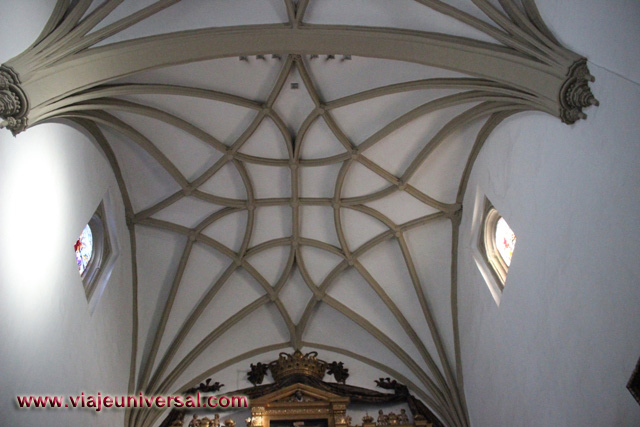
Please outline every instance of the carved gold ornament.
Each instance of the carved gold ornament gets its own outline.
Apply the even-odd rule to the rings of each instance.
[[[326,363],[317,359],[317,352],[311,352],[303,355],[298,349],[292,354],[281,352],[279,359],[270,363],[269,368],[275,381],[278,381],[285,377],[297,374],[314,377],[320,380],[324,377],[327,367]]]

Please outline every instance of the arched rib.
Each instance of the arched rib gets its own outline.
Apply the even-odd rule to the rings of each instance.
[[[412,257],[406,241],[402,233],[398,239],[402,254],[419,302],[438,354],[446,381],[449,387],[450,395],[459,415],[464,413],[460,399],[458,385],[451,369],[450,363],[444,348],[441,336],[433,314],[432,314]]]
[[[157,385],[184,340],[204,311],[208,306],[215,296],[228,280],[235,271],[239,268],[238,264],[232,262],[224,271],[220,277],[199,301],[182,325],[171,342],[147,386],[147,390],[153,390]]]
[[[48,34],[42,41],[43,42],[37,44],[31,54],[34,57],[40,54],[54,45],[60,42],[78,23],[90,6],[93,0],[78,0],[70,3],[64,11],[62,19],[59,20],[53,31]],[[53,15],[57,15],[58,12],[57,7]]]
[[[554,50],[544,44],[534,37],[524,29],[518,26],[516,22],[510,21],[506,15],[487,0],[471,0],[480,10],[494,22],[510,34],[515,40],[519,40],[529,45],[534,46],[548,57],[557,63],[563,63],[565,59]]]
[[[552,61],[544,54],[545,52],[540,50],[537,45],[532,45],[522,40],[518,40],[513,38],[507,33],[500,30],[477,18],[439,0],[414,0],[436,11],[453,18],[491,37],[501,43],[516,50],[527,54],[543,63],[552,64]]]
[[[508,97],[505,97],[488,92],[474,91],[468,91],[442,97],[428,102],[417,107],[397,118],[370,136],[358,145],[358,152],[361,153],[374,145],[392,133],[412,122],[426,115],[435,111],[455,106],[477,102],[485,102],[493,100],[512,100]]]
[[[255,223],[255,211],[254,207],[255,197],[255,192],[253,184],[249,175],[246,169],[242,163],[234,159],[233,163],[242,179],[247,197],[247,210],[248,212],[244,236],[238,253],[240,258],[244,257],[252,237]]]
[[[529,18],[534,24],[538,30],[542,32],[548,39],[560,49],[566,51],[568,53],[572,53],[562,46],[562,45],[552,33],[544,22],[534,1],[530,0],[521,0],[526,13]]]
[[[107,126],[127,137],[136,143],[154,159],[158,162],[163,169],[185,190],[188,186],[188,182],[173,163],[148,139],[131,126],[110,114],[98,111],[92,112],[72,112],[59,115],[58,118],[76,118],[87,119]]]
[[[302,147],[306,140],[306,137],[311,127],[320,116],[320,111],[316,108],[307,115],[296,134],[296,144],[294,152],[294,159],[299,163],[301,163],[301,157]]]
[[[498,125],[507,118],[523,110],[514,110],[512,111],[505,111],[493,113],[478,133],[472,149],[467,160],[460,182],[456,200],[457,204],[462,204],[466,190],[471,171],[481,149],[489,136]]]
[[[42,120],[42,116],[47,115],[59,109],[70,105],[103,98],[113,98],[121,96],[138,95],[165,95],[180,96],[217,101],[259,111],[262,107],[258,102],[245,98],[217,91],[206,89],[175,85],[155,84],[143,84],[124,83],[120,84],[105,85],[77,95],[67,97],[61,100],[31,111],[33,121]]]
[[[197,198],[204,201],[215,204],[228,207],[247,208],[247,199],[235,199],[218,196],[204,192],[200,190],[193,190],[192,195]]]
[[[172,283],[158,326],[156,327],[151,349],[149,353],[142,363],[142,374],[139,381],[138,388],[141,390],[146,390],[158,351],[176,296],[194,244],[194,240],[188,239],[182,254],[175,274]]]
[[[524,11],[513,3],[511,0],[499,0],[500,4],[507,13],[512,21],[529,33],[533,37],[567,60],[573,63],[579,59],[580,57],[574,53],[564,48],[554,37],[550,37],[538,28],[536,24],[526,12],[526,5]]]
[[[283,0],[285,4],[286,9],[289,21],[289,22],[292,26],[296,21],[296,6],[293,2],[292,0]]]
[[[420,354],[423,360],[427,366],[441,390],[451,399],[450,385],[446,381],[436,364],[432,356],[414,329],[400,310],[383,288],[360,262],[356,261],[354,264],[355,269],[368,284],[395,318],[398,323],[409,338]]]
[[[331,110],[380,97],[395,94],[412,91],[444,89],[454,89],[467,90],[467,92],[478,92],[487,93],[521,99],[528,101],[533,105],[538,105],[541,109],[545,107],[539,98],[529,93],[501,85],[501,84],[487,80],[482,79],[464,78],[432,78],[405,82],[379,87],[343,97],[326,103],[326,109]],[[550,102],[546,106],[552,114],[555,105]]]
[[[451,70],[493,80],[555,101],[564,80],[565,64],[553,67],[528,58],[512,49],[459,37],[433,33],[385,28],[306,25],[299,28],[289,28],[285,25],[269,24],[240,27],[214,28],[185,31],[142,38],[91,49],[72,55],[47,68],[34,71],[32,77],[23,84],[23,89],[29,94],[33,107],[145,70],[232,56],[279,52],[302,54],[332,52],[412,62]],[[111,59],[117,56],[119,60],[115,62]],[[18,67],[17,73],[24,71]]]
[[[133,14],[90,34],[85,36],[75,43],[66,46],[58,52],[45,60],[41,65],[48,66],[62,60],[68,56],[87,49],[107,38],[124,30],[181,1],[182,0],[160,0],[155,3],[144,8]]]
[[[138,222],[139,225],[147,226],[170,231],[189,237],[194,236],[196,240],[216,250],[221,254],[226,256],[234,261],[239,259],[238,254],[220,242],[203,234],[195,234],[192,229],[166,221],[151,218],[147,218]]]
[[[343,162],[349,159],[353,154],[346,152],[344,153],[322,158],[299,159],[299,164],[302,166],[309,167],[328,166],[339,163]]]
[[[260,355],[268,352],[281,350],[290,347],[290,342],[284,342],[286,343],[275,344],[258,348],[241,354],[227,360],[199,374],[177,389],[174,395],[182,394],[189,389],[197,385],[206,378],[208,378],[226,368],[243,361]],[[149,411],[150,416],[147,419],[147,424],[152,426],[155,422],[163,413],[162,411]]]
[[[268,108],[272,108],[284,86],[293,66],[294,62],[294,57],[291,55],[287,55],[286,59],[275,83],[266,101],[265,106]]]
[[[309,0],[299,0],[297,4],[296,17],[296,26],[302,25],[305,13],[309,4]]]
[[[319,93],[314,84],[303,60],[300,55],[294,55],[295,63],[297,67],[302,80],[308,93],[316,108],[320,108],[322,104]]]
[[[109,0],[102,3],[63,37],[58,41],[56,43],[56,48],[48,51],[46,56],[52,56],[52,53],[74,44],[76,40],[83,37],[104,19],[125,0]],[[89,1],[93,4],[93,0]]]
[[[40,46],[40,48],[44,48],[48,44],[45,40],[59,25],[64,18],[65,14],[69,8],[70,0],[57,0],[53,10],[47,22],[39,35],[29,48],[28,48],[21,54],[14,58],[19,58],[27,52],[34,50],[36,46]]]
[[[318,302],[324,295],[328,287],[333,283],[340,273],[349,267],[349,262],[347,258],[347,254],[343,254],[344,260],[334,267],[317,289],[311,289],[314,293],[315,297],[310,300],[298,325],[299,329],[298,333],[301,335],[305,330],[313,309]],[[394,237],[395,233],[389,230],[382,232],[370,239],[355,250],[350,255],[352,260],[356,260],[361,256],[379,244]],[[401,232],[405,232],[414,228],[444,217],[444,213],[436,213],[418,218],[396,226]]]
[[[415,361],[398,345],[385,334],[363,317],[326,293],[321,300],[334,309],[339,312],[362,328],[381,343],[409,368],[414,375],[421,381],[434,397],[442,406],[455,413],[452,403],[447,398],[442,391]]]
[[[467,425],[471,425],[464,390],[464,383],[462,361],[460,342],[458,299],[457,273],[458,265],[458,248],[460,224],[463,211],[459,211],[457,214],[451,217],[452,228],[451,267],[450,273],[451,281],[451,306],[452,326],[454,338],[454,350],[456,375],[457,393]]]
[[[177,389],[177,394],[183,393],[203,380],[226,368],[242,361],[268,352],[280,350],[289,347],[290,343],[284,342],[285,343],[275,344],[258,348],[241,354],[225,361],[201,373]]]
[[[423,148],[407,168],[401,178],[402,182],[408,182],[417,170],[426,159],[439,145],[448,136],[457,129],[466,124],[482,116],[509,109],[517,108],[519,106],[505,102],[493,102],[487,101],[466,111],[449,121]]]
[[[342,258],[346,258],[345,257],[344,253],[337,247],[327,243],[319,240],[302,237],[300,239],[300,246],[307,246],[312,247],[323,250],[338,256]]]
[[[425,194],[413,186],[407,183],[404,183],[398,178],[363,155],[357,157],[358,162],[383,178],[389,182],[392,186],[396,186],[404,188],[404,191],[423,203],[427,205],[443,212],[452,212],[458,209],[459,206],[455,204],[450,204],[439,201]]]
[[[263,295],[246,306],[228,319],[215,329],[209,334],[185,356],[157,388],[154,393],[159,394],[166,393],[171,386],[193,361],[217,339],[233,326],[253,312],[258,308],[268,303],[271,298],[267,295]]]
[[[47,115],[42,116],[41,120],[45,120],[52,117],[72,111],[99,111],[112,110],[139,115],[151,118],[175,127],[195,137],[221,153],[226,153],[228,147],[210,134],[197,127],[191,123],[172,114],[146,105],[115,98],[102,98],[68,106],[52,112]]]

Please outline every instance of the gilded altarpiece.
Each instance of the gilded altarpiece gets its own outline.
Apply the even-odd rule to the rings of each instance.
[[[251,400],[251,427],[271,427],[272,421],[286,420],[291,422],[294,427],[307,427],[304,423],[308,420],[326,420],[327,427],[347,427],[346,410],[350,400],[348,397],[344,397],[302,384],[294,384],[281,390],[268,394],[257,399]]]

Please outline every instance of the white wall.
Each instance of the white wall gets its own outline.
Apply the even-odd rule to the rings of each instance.
[[[123,424],[124,411],[104,411],[98,416],[91,410],[18,410],[16,403],[16,394],[57,395],[77,395],[81,392],[127,394],[131,341],[131,275],[129,243],[121,200],[114,177],[104,156],[85,136],[71,127],[60,124],[48,124],[34,127],[15,138],[6,130],[0,130],[0,351],[0,424],[8,426],[42,425],[59,426],[114,426]],[[108,190],[114,195],[120,254],[108,284],[92,315],[75,262],[73,244]],[[33,40],[44,23],[54,3],[50,1],[21,2],[21,8],[8,7],[9,1],[1,1],[2,23],[0,33],[0,64],[20,52]]]
[[[640,126],[639,122],[640,86],[636,73],[640,63],[636,49],[640,3],[616,1],[616,7],[601,1],[566,2],[539,0],[540,11],[560,40],[597,63],[589,65],[597,80],[592,86],[602,106],[586,110],[589,118],[569,127],[543,114],[526,113],[512,118],[496,130],[477,159],[465,199],[460,243],[459,290],[461,340],[466,395],[473,426],[531,426],[640,425],[640,407],[625,387],[640,355],[640,263],[640,228],[637,223],[640,212]],[[470,231],[473,202],[477,188],[486,194],[515,230],[518,240],[500,306],[496,305],[471,256]],[[608,27],[610,12],[621,18]]]

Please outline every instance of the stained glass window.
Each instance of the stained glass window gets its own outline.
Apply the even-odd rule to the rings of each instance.
[[[484,241],[482,247],[484,261],[490,266],[498,287],[502,290],[506,281],[507,274],[515,248],[516,240],[516,236],[514,232],[496,209],[494,209],[487,200],[487,205],[485,209],[484,229],[482,238]]]
[[[114,266],[115,260],[118,255],[118,247],[113,230],[108,226],[113,220],[111,208],[105,209],[105,202],[100,204],[75,242],[74,249],[76,256],[76,263],[88,302],[92,300],[92,294],[100,295],[102,291],[93,292],[99,290],[103,290],[110,276]],[[111,206],[111,198],[108,194],[105,201]],[[94,310],[98,296],[90,305]]]
[[[495,237],[495,242],[496,248],[507,266],[508,267],[511,261],[516,242],[516,236],[515,234],[504,219],[505,218],[500,217],[496,224]]]
[[[84,273],[88,265],[91,260],[93,253],[93,236],[91,228],[87,223],[80,236],[74,246],[75,251],[76,255],[77,264],[80,275]]]

